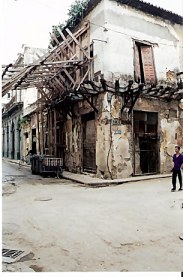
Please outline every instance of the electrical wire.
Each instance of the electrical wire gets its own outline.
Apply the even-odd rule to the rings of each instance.
[[[101,25],[96,24],[92,22],[89,23],[91,24],[104,29],[105,31],[109,31],[108,30],[112,32],[118,33],[126,36],[132,38],[132,36],[126,33],[120,31],[114,30],[105,26],[105,27]],[[156,43],[159,44],[164,45],[172,47],[174,47],[174,45],[166,44],[167,43],[158,42],[160,43]],[[142,38],[135,37],[137,38],[135,39],[141,40]],[[179,48],[183,48],[183,46],[176,46]]]

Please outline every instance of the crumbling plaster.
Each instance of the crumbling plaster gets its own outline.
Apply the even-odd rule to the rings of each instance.
[[[183,149],[183,143],[182,139],[183,131],[183,125],[179,117],[178,106],[178,101],[173,101],[169,102],[161,100],[155,99],[145,99],[139,98],[135,105],[134,110],[140,110],[158,112],[158,133],[159,139],[160,167],[159,169],[160,173],[170,173],[172,166],[172,156],[174,153],[174,147],[178,144]],[[175,111],[174,113],[175,117],[172,117],[171,111]]]
[[[128,176],[132,174],[132,165],[130,157],[130,132],[129,127],[120,123],[121,116],[122,98],[118,96],[113,96],[110,103],[108,100],[108,96],[106,92],[103,101],[103,108],[98,122],[97,131],[97,144],[96,148],[97,158],[96,162],[97,164],[97,177],[110,178],[112,175],[112,178],[122,178]]]
[[[95,113],[96,149],[96,176],[100,178],[124,178],[133,175],[134,151],[134,145],[132,129],[133,124],[129,124],[121,122],[121,117],[122,97],[113,95],[110,102],[107,93],[103,93],[94,98],[94,106],[98,109],[98,113]],[[160,162],[159,165],[159,173],[169,173],[172,166],[172,156],[174,151],[174,147],[178,142],[182,143],[183,127],[179,118],[175,118],[171,117],[171,112],[178,116],[178,102],[176,101],[169,102],[158,99],[146,98],[139,98],[136,103],[134,109],[135,110],[154,112],[158,112],[158,135],[159,141],[158,145]],[[67,168],[72,171],[78,172],[82,171],[82,149],[83,145],[82,130],[82,115],[89,113],[93,111],[92,107],[88,103],[84,101],[75,106],[74,111],[74,118],[68,117],[66,125],[66,135],[67,133],[65,160]],[[132,119],[132,114],[129,118]],[[136,159],[136,165],[138,162]]]
[[[183,149],[183,144],[180,144],[182,140],[183,132],[183,127],[178,120],[179,119],[171,120],[170,120],[166,118],[162,119],[161,120],[161,136],[162,134],[160,149],[160,159],[161,163],[160,168],[161,173],[167,172],[171,172],[170,171],[173,165],[172,161],[172,157],[175,152],[175,146],[178,145],[182,147],[181,152]]]
[[[130,79],[134,79],[134,58],[133,39],[151,43],[152,43],[154,55],[156,73],[159,81],[166,81],[166,72],[169,71],[180,72],[182,63],[181,59],[183,54],[182,47],[181,33],[183,28],[166,20],[161,20],[161,18],[149,15],[125,5],[121,5],[114,1],[106,0],[102,0],[99,4],[87,17],[90,21],[90,42],[95,38],[97,38],[107,42],[94,42],[94,72],[101,71],[105,79],[114,82],[117,78],[120,82],[127,81]]]

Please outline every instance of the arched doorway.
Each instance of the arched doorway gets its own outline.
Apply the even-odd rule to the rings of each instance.
[[[12,137],[11,142],[11,159],[14,159],[15,157],[15,128],[14,123],[12,120],[11,134]]]

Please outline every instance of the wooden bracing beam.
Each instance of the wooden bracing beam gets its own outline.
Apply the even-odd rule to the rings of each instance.
[[[54,40],[58,45],[43,58],[35,63],[24,68],[20,71],[13,71],[17,73],[7,80],[7,84],[3,82],[3,86],[2,90],[5,94],[9,89],[13,88],[17,89],[33,87],[34,85],[37,87],[45,87],[52,88],[46,97],[43,90],[41,94],[43,98],[50,98],[57,93],[61,93],[67,90],[80,86],[81,82],[87,77],[87,73],[83,78],[76,74],[75,75],[75,71],[79,71],[83,65],[86,66],[86,63],[90,64],[90,58],[88,54],[82,46],[82,42],[81,37],[89,28],[89,24],[85,23],[83,27],[78,30],[75,34],[72,34],[70,30],[66,29],[67,36],[64,35],[62,31],[59,28],[58,31],[63,41],[60,43],[54,34],[51,35]],[[78,59],[76,52],[76,45],[82,54],[80,59]],[[8,72],[8,76],[10,76],[12,72]],[[89,45],[87,45],[87,46],[89,50]],[[83,57],[85,57],[85,62],[83,58]]]
[[[83,53],[87,58],[89,60],[90,60],[90,56],[88,54],[84,49],[77,39],[75,37],[67,27],[66,29],[67,33],[68,33],[78,46]]]
[[[43,89],[43,88],[38,86],[37,89],[38,89],[38,93],[39,91],[43,98],[44,96],[44,99],[50,101],[50,98],[47,94]]]
[[[74,54],[75,54],[73,50],[73,49],[68,41],[68,40],[64,35],[59,27],[57,27],[57,30],[61,36],[63,40],[66,44],[68,48],[74,56]]]

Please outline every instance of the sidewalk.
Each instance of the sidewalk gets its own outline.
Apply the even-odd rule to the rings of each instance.
[[[15,160],[3,157],[2,158],[2,162],[3,160],[7,162],[12,163],[19,165],[20,161],[21,160]],[[25,164],[21,162],[20,168],[21,166],[22,168],[22,166],[27,168],[31,168],[31,165],[29,165],[25,163]]]
[[[77,182],[88,186],[97,187],[108,186],[113,185],[117,185],[130,182],[135,182],[145,180],[149,180],[163,178],[171,177],[171,174],[163,174],[151,175],[141,176],[131,177],[120,179],[107,180],[93,177],[85,175],[86,174],[77,174],[65,171],[63,173],[63,178]]]
[[[90,175],[74,173],[66,171],[64,171],[63,174],[63,178],[69,180],[88,186],[96,187],[100,187],[113,185],[117,185],[129,182],[135,182],[145,180],[149,180],[163,178],[171,177],[171,174],[163,174],[149,175],[141,176],[131,177],[120,179],[107,180],[89,176]],[[12,160],[7,158],[3,158],[3,160],[12,163],[19,164],[19,160]],[[29,168],[32,166],[25,164],[26,165],[22,164],[20,165],[23,166],[27,168]]]

